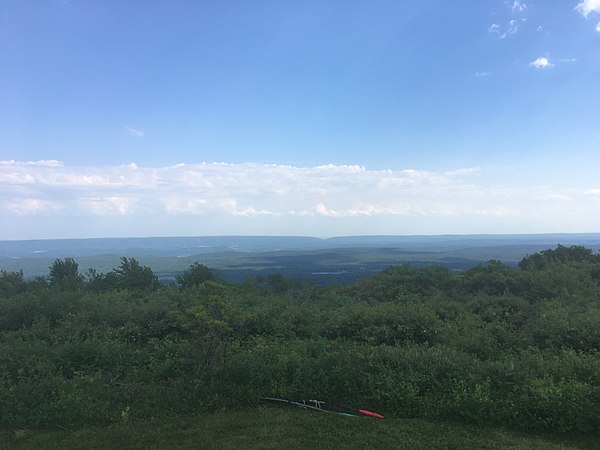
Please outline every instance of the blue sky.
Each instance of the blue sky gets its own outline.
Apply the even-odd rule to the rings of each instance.
[[[308,235],[587,232],[600,232],[600,0],[463,1],[182,1],[4,0],[0,5],[0,239],[77,237],[242,234]]]

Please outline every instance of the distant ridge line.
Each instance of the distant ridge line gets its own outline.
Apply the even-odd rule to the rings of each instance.
[[[186,254],[201,254],[221,252],[262,252],[285,251],[304,251],[343,248],[404,248],[434,251],[441,249],[505,246],[543,246],[554,247],[559,244],[566,245],[584,245],[595,249],[600,246],[600,233],[548,233],[546,234],[481,234],[459,235],[454,234],[436,235],[386,235],[340,236],[325,238],[305,236],[219,236],[125,237],[56,239],[8,240],[0,241],[0,258],[55,257],[118,254],[137,254],[157,256],[181,256],[182,252]]]

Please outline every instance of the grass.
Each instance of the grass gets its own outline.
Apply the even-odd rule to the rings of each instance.
[[[304,449],[435,449],[509,449],[513,450],[597,448],[597,439],[586,437],[566,437],[528,434],[512,431],[414,419],[387,419],[353,418],[287,408],[266,407],[244,411],[222,411],[208,415],[181,418],[157,419],[75,430],[44,430],[40,431],[22,430],[0,432],[0,449],[59,449],[64,450],[103,449]]]

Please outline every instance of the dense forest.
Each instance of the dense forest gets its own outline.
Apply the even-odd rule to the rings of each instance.
[[[600,433],[600,255],[584,247],[560,247],[526,256],[515,269],[494,260],[462,272],[440,267],[393,266],[350,286],[317,286],[302,284],[277,274],[251,278],[240,284],[225,284],[207,266],[197,263],[178,276],[173,286],[161,286],[152,270],[132,258],[122,258],[120,266],[107,273],[79,273],[77,262],[71,258],[55,260],[46,276],[26,281],[21,272],[0,271],[0,428],[75,427],[125,422],[133,419],[197,414],[224,408],[256,407],[261,396],[319,400],[351,406],[359,405],[395,417],[439,418],[524,429],[576,433]]]

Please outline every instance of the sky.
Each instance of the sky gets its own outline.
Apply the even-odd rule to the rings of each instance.
[[[455,1],[257,0],[196,1],[112,0],[0,0],[0,240],[60,238],[220,235],[302,235],[306,236],[600,232],[600,0],[459,0]]]

